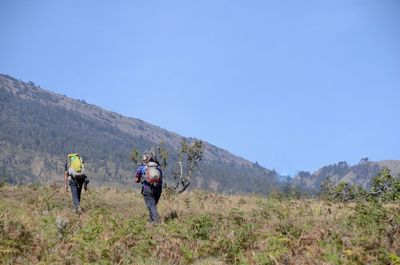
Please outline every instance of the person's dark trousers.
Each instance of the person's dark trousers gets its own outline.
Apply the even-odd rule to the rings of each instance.
[[[76,210],[80,209],[81,191],[82,193],[83,181],[85,180],[76,180],[75,178],[71,178],[69,182],[70,187],[73,201],[74,206]]]
[[[160,198],[162,191],[162,186],[163,185],[159,184],[155,186],[150,186],[146,184],[145,184],[142,189],[142,195],[143,193],[145,203],[149,211],[150,221],[150,222],[155,223],[156,223],[160,222],[160,218],[156,207]]]

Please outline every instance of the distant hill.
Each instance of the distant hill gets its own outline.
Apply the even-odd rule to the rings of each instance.
[[[102,185],[110,184],[129,185],[133,184],[132,177],[135,166],[129,158],[129,154],[134,146],[143,151],[162,142],[168,150],[171,157],[175,157],[183,137],[175,133],[166,130],[136,118],[129,118],[87,103],[83,100],[71,99],[66,96],[48,91],[39,87],[32,82],[24,82],[7,75],[0,75],[0,178],[13,184],[39,182],[44,183],[57,182],[62,183],[63,167],[67,153],[77,151],[86,159],[86,168],[93,184]],[[193,187],[209,190],[215,190],[227,192],[257,192],[265,194],[279,186],[278,174],[240,157],[234,155],[227,151],[205,142],[204,157],[200,164],[200,169],[194,179]]]
[[[331,180],[335,185],[341,182],[345,182],[358,185],[369,190],[370,184],[370,180],[375,176],[384,168],[390,169],[391,173],[394,177],[400,177],[400,160],[369,161],[368,158],[362,158],[358,164],[352,166],[343,161],[336,164],[325,166],[315,172],[312,173],[305,171],[300,172],[293,178],[292,183],[304,191],[315,193],[319,191],[320,189],[321,182],[329,176]]]

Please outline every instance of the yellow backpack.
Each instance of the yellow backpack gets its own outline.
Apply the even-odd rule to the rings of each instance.
[[[74,153],[72,154],[68,154],[69,164],[70,162],[70,167],[76,171],[76,172],[80,173],[83,169],[83,162],[81,158],[78,153]]]

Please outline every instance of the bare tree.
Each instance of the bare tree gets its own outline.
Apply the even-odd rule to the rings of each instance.
[[[141,163],[141,156],[144,154],[150,154],[153,158],[157,160],[162,169],[164,173],[164,187],[172,188],[174,190],[179,193],[183,192],[190,186],[193,176],[193,174],[198,167],[198,162],[201,161],[203,153],[203,142],[200,140],[195,140],[189,143],[184,137],[181,143],[181,147],[178,153],[178,158],[172,163],[176,162],[177,166],[171,171],[172,177],[172,183],[165,174],[168,164],[168,160],[169,156],[168,152],[162,143],[158,146],[153,146],[150,150],[146,151],[141,154],[137,149],[133,148],[131,154],[130,153],[131,160],[138,164]]]
[[[198,167],[198,162],[201,161],[203,153],[203,144],[201,140],[196,140],[190,144],[184,139],[181,143],[181,149],[178,156],[179,170],[179,174],[177,178],[177,184],[178,182],[177,188],[181,186],[178,192],[180,193],[186,190],[189,186],[191,182],[194,170]],[[184,170],[184,162],[186,162],[186,170]]]

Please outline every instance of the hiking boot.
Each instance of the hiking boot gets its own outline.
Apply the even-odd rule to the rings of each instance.
[[[85,180],[83,186],[84,190],[87,191],[88,187],[87,186],[89,182],[89,180]]]
[[[146,229],[150,229],[155,227],[156,226],[160,225],[162,223],[160,222],[151,221],[151,222],[146,223],[145,226]]]
[[[158,218],[157,220],[153,220],[148,223],[151,225],[157,225],[161,224],[161,222]]]
[[[80,206],[76,206],[78,207],[75,207],[75,213],[80,214],[82,213],[82,210]]]

